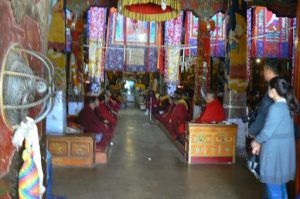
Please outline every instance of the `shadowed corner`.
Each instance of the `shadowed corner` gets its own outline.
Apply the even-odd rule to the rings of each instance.
[[[5,177],[3,178],[1,178],[0,181],[0,198],[4,198],[2,199],[8,198],[7,192],[8,194],[9,190],[9,185]]]

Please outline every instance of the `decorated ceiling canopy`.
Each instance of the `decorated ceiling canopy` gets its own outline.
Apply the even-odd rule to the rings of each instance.
[[[228,0],[178,0],[182,10],[186,10],[191,11],[198,17],[211,17],[218,12],[222,12],[226,10],[226,5],[227,7]],[[297,0],[242,0],[248,3],[249,7],[254,6],[264,6],[273,12],[278,16],[283,17],[295,17],[296,15]],[[72,11],[79,10],[86,11],[90,6],[107,7],[117,7],[118,0],[66,0],[66,7]],[[156,0],[159,4],[154,3],[158,9],[161,4],[161,0]],[[139,4],[146,4],[152,1],[140,0],[144,2]],[[64,0],[58,0],[63,4]],[[180,11],[180,8],[176,9]],[[128,0],[131,2],[133,0]]]
[[[222,12],[226,10],[227,2],[227,0],[180,0],[181,2],[182,10],[191,10],[196,16],[204,19],[208,19],[214,15],[218,12]]]
[[[143,21],[166,21],[172,19],[176,17],[180,14],[181,6],[181,2],[178,0],[119,0],[118,5],[119,3],[119,9],[124,16],[135,19]]]

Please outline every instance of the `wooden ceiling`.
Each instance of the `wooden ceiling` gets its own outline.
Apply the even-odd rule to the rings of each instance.
[[[256,6],[264,6],[266,7],[273,12],[278,16],[283,17],[296,17],[297,0],[253,0],[252,4]]]
[[[297,0],[245,0],[249,6],[264,6],[275,13],[279,16],[295,17],[296,15]],[[91,6],[108,7],[117,7],[117,0],[66,0],[68,9],[73,10],[80,7],[83,12]],[[189,10],[193,11],[195,15],[200,16],[204,13],[202,9],[204,0],[180,0],[182,3],[182,10]],[[227,4],[227,0],[213,0],[212,7],[205,13],[212,16],[214,14],[225,9]]]

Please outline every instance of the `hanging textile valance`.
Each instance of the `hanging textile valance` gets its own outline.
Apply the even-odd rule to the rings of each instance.
[[[110,13],[108,29],[107,44],[106,56],[105,65],[105,70],[116,71],[141,72],[153,72],[157,71],[158,53],[158,49],[154,46],[158,43],[158,38],[157,38],[160,33],[160,27],[157,23],[153,22],[148,22],[132,19],[125,17],[111,8]]]
[[[209,21],[210,29],[214,31],[211,31],[210,42],[211,47],[210,48],[210,55],[213,57],[225,57],[225,31],[224,14],[220,13],[215,14],[217,15],[212,16],[210,21]],[[185,40],[185,44],[191,46],[197,46],[198,24],[198,17],[197,17],[191,12],[187,12],[186,23]],[[196,56],[197,52],[197,48],[192,48],[191,50],[187,50],[185,51],[185,55],[194,56]],[[204,24],[205,27],[200,28],[200,29],[205,30],[205,29],[208,24]],[[210,24],[211,22],[215,22],[212,24]]]
[[[291,57],[292,49],[293,19],[278,17],[273,13],[269,11],[264,7],[255,7],[253,13],[252,39],[251,57],[255,57],[282,58],[287,58]]]
[[[178,0],[120,0],[119,3],[120,7],[119,8],[122,14],[127,17],[143,21],[166,21],[172,19],[176,17],[180,14],[181,6],[181,2]]]

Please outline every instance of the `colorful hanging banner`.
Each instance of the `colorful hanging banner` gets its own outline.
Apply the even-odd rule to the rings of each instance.
[[[292,43],[288,43],[292,40],[292,24],[292,19],[280,17],[276,17],[276,15],[270,11],[269,11],[264,7],[255,7],[254,9],[252,33],[252,46],[251,53],[252,57],[282,58],[286,58],[291,57],[292,51]]]
[[[228,15],[227,19],[229,20],[227,24],[226,31],[227,36],[226,43],[226,56],[225,58],[226,68],[229,75],[228,84],[228,88],[233,90],[242,92],[246,90],[248,82],[247,69],[247,20],[246,22],[247,14],[247,6],[245,2],[236,0],[230,0],[228,3],[230,7],[227,14]]]
[[[107,43],[108,48],[106,52],[106,57],[105,66],[106,70],[115,71],[143,72],[153,72],[157,71],[158,57],[158,49],[154,47],[159,42],[158,37],[162,28],[157,23],[153,22],[138,21],[138,20],[127,18],[118,13],[116,9],[110,9],[109,25]]]
[[[106,15],[107,9],[105,8],[91,7],[88,12],[89,34],[89,78],[94,80],[96,80],[92,82],[100,85],[100,81],[104,81],[104,58],[103,47],[105,39],[105,33]],[[99,90],[94,90],[91,92],[95,93],[99,93],[101,91]],[[97,86],[96,86],[95,88],[101,88]]]
[[[182,31],[182,12],[181,15],[174,19],[166,22],[165,25],[165,44],[166,48],[165,49],[166,53],[165,64],[165,82],[172,83],[177,83],[179,79],[179,74],[180,54],[181,37]]]
[[[211,20],[213,20],[215,24],[215,29],[211,32],[210,41],[210,55],[214,57],[225,57],[225,31],[224,14],[222,13],[218,13],[211,17]],[[185,44],[191,46],[197,46],[198,24],[198,17],[197,17],[191,12],[187,12],[187,16],[185,38]],[[184,51],[186,55],[196,56],[197,54],[197,50],[198,49],[194,48],[193,49]]]
[[[215,23],[215,29],[216,30],[212,31],[210,38],[210,55],[214,57],[225,57],[225,35],[226,35],[225,31],[224,14],[222,13],[218,13],[211,18]]]

